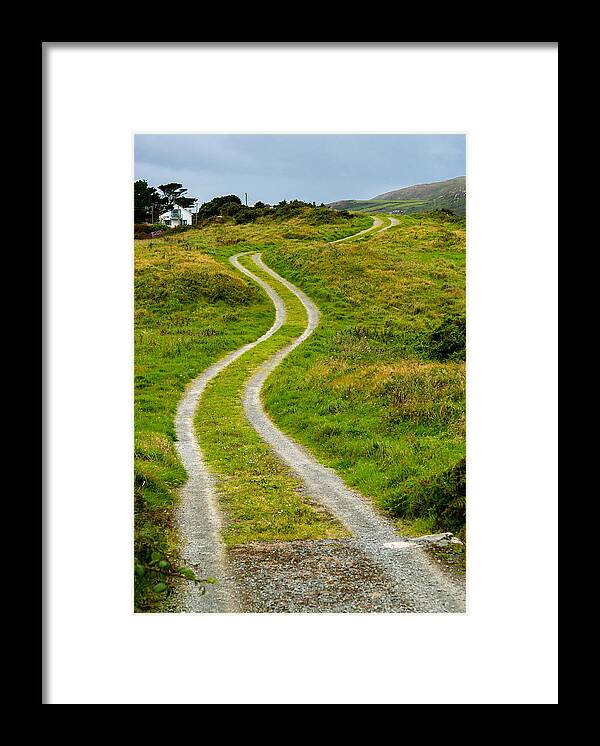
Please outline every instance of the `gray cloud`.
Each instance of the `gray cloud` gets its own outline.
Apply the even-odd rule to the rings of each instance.
[[[260,200],[271,203],[297,198],[318,203],[347,198],[368,198],[382,192],[414,184],[442,180],[465,174],[465,135],[147,135],[135,136],[135,179],[146,179],[152,185],[173,181],[182,183],[189,189],[189,193],[203,202],[217,195],[233,193],[243,197],[243,192],[248,192],[250,203]]]

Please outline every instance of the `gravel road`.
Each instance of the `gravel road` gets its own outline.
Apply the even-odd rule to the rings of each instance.
[[[356,549],[371,559],[394,583],[398,592],[405,600],[404,608],[419,612],[465,611],[465,590],[458,583],[454,582],[433,564],[422,549],[399,536],[392,525],[383,516],[379,515],[365,498],[349,488],[333,470],[319,463],[309,452],[279,430],[264,411],[260,397],[261,390],[267,378],[286,356],[312,334],[319,321],[319,312],[314,303],[300,290],[268,267],[262,260],[260,254],[252,254],[252,261],[261,269],[277,280],[298,297],[306,309],[308,317],[307,328],[296,340],[279,351],[263,364],[252,377],[246,387],[243,402],[246,417],[260,435],[274,451],[301,479],[309,495],[323,504],[352,534]]]
[[[389,216],[390,220],[390,223],[382,228],[379,232],[378,230],[377,233],[380,233],[393,227],[399,225],[399,221],[396,217]]]
[[[194,432],[193,419],[200,399],[209,381],[245,353],[273,335],[286,321],[285,303],[273,287],[239,263],[239,254],[229,259],[234,267],[262,287],[273,302],[277,313],[272,327],[258,339],[229,354],[206,370],[187,387],[178,407],[175,422],[178,452],[189,478],[181,490],[176,516],[183,562],[194,568],[198,575],[215,577],[220,581],[203,595],[190,583],[182,583],[175,597],[173,610],[188,612],[390,612],[459,612],[465,609],[464,583],[449,576],[433,563],[422,548],[399,536],[392,525],[362,496],[348,487],[333,470],[320,464],[311,454],[278,429],[264,411],[260,398],[262,386],[269,375],[289,353],[310,336],[319,323],[319,312],[314,303],[300,290],[269,268],[257,253],[251,256],[255,264],[294,293],[306,308],[308,321],[305,331],[293,342],[280,350],[261,366],[246,385],[243,402],[246,417],[273,450],[302,480],[305,494],[328,509],[353,534],[351,539],[250,544],[232,549],[226,554],[221,537],[222,522],[218,504],[215,478],[208,469]]]
[[[243,612],[264,613],[339,613],[408,612],[413,611],[409,599],[404,598],[399,588],[389,578],[385,571],[358,547],[353,539],[304,541],[269,543],[256,543],[235,547],[229,551],[230,566],[238,581],[240,592],[240,607]]]
[[[218,578],[218,583],[210,587],[204,596],[193,583],[181,583],[176,595],[175,604],[179,611],[221,612],[237,610],[237,600],[233,582],[229,574],[221,534],[222,525],[214,476],[207,467],[194,431],[194,416],[200,399],[208,383],[229,365],[245,353],[273,335],[286,321],[285,303],[267,283],[247,271],[238,261],[239,254],[229,258],[235,269],[249,276],[263,288],[275,305],[276,317],[272,327],[258,339],[232,352],[211,366],[189,384],[178,406],[175,419],[176,447],[189,478],[180,491],[180,501],[175,513],[175,518],[181,545],[181,557],[183,562],[194,569],[198,576]]]
[[[375,228],[377,228],[381,226],[383,222],[381,218],[377,217],[373,217],[373,225],[369,228],[368,228],[350,236],[329,242],[330,244],[334,244],[352,239],[362,235],[371,231]],[[381,231],[373,231],[374,233]]]
[[[340,242],[349,240],[370,232],[374,234],[378,234],[387,230],[399,224],[399,220],[391,216],[386,216],[390,218],[390,223],[382,227],[383,221],[381,218],[372,215],[373,219],[373,225],[369,228],[347,237],[329,242],[331,244],[335,244]],[[381,228],[378,230],[373,230],[376,228]]]

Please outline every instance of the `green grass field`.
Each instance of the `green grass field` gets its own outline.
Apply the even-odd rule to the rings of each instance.
[[[308,210],[288,220],[261,220],[244,226],[221,221],[200,229],[135,243],[135,560],[145,563],[156,552],[176,564],[177,544],[172,519],[178,488],[187,478],[175,452],[173,423],[176,406],[186,384],[218,358],[263,334],[271,326],[275,311],[263,292],[228,264],[229,255],[258,249],[271,267],[305,291],[321,308],[321,327],[273,373],[265,388],[265,406],[279,426],[309,448],[322,461],[335,467],[343,478],[413,532],[443,529],[459,531],[464,524],[464,483],[461,466],[465,451],[464,363],[456,353],[448,359],[439,356],[439,324],[448,317],[465,317],[465,219],[436,215],[399,216],[400,226],[331,246],[325,243],[370,227],[372,220],[364,214],[320,224]],[[285,326],[266,343],[235,363],[208,386],[195,425],[208,462],[224,477],[220,496],[227,519],[226,540],[229,545],[255,540],[313,538],[342,535],[341,527],[309,500],[299,496],[297,483],[242,420],[240,392],[251,371],[272,351],[299,332],[304,312],[296,306]],[[137,610],[160,610],[161,598],[145,578],[136,578]],[[251,460],[258,448],[260,464]]]
[[[405,213],[417,211],[423,211],[422,207],[428,204],[422,200],[349,200],[343,202],[343,209],[354,212],[361,213],[370,214],[390,212],[396,210],[401,210]]]
[[[177,539],[173,524],[173,513],[178,489],[187,479],[175,449],[174,417],[177,405],[186,385],[211,364],[229,352],[257,338],[271,326],[274,318],[274,308],[263,292],[233,269],[226,258],[248,247],[270,245],[284,234],[319,240],[333,240],[369,227],[372,221],[366,216],[329,225],[311,225],[298,218],[259,226],[227,224],[148,240],[135,241],[135,312],[134,333],[135,349],[134,392],[135,441],[134,450],[134,547],[136,564],[149,565],[153,556],[161,556],[177,567]],[[153,591],[154,578],[136,576],[135,607],[138,611],[159,610],[164,596]]]
[[[137,562],[148,565],[154,552],[176,563],[177,542],[172,523],[172,512],[177,496],[177,488],[185,482],[186,474],[175,451],[174,417],[178,401],[186,384],[214,361],[229,351],[255,339],[269,327],[274,317],[273,308],[264,296],[232,270],[200,253],[187,251],[180,242],[155,241],[136,241],[135,282],[135,553]],[[138,578],[136,584],[136,609],[148,610],[161,599],[152,592],[153,582]]]
[[[313,336],[276,370],[265,386],[265,405],[277,424],[311,449],[320,460],[335,468],[349,484],[373,499],[376,505],[400,518],[406,530],[421,533],[439,529],[460,530],[464,521],[464,499],[451,510],[440,511],[431,492],[440,492],[465,454],[465,368],[462,360],[439,361],[432,353],[431,335],[445,317],[465,316],[465,233],[464,220],[422,216],[400,217],[400,225],[379,235],[331,246],[281,244],[263,252],[264,260],[278,272],[302,288],[320,307],[323,321]]]

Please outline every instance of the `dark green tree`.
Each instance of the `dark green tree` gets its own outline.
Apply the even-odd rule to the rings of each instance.
[[[134,182],[134,223],[138,224],[142,223],[155,222],[158,220],[158,216],[165,206],[164,200],[155,188],[148,185],[147,181],[143,180],[138,180]]]
[[[225,214],[231,211],[235,212],[235,206],[241,206],[241,199],[235,195],[227,195],[225,196],[216,197],[202,205],[198,211],[198,218],[203,219],[213,217],[221,214]],[[231,207],[225,207],[229,205]]]
[[[187,208],[192,207],[196,201],[196,199],[185,195],[188,190],[179,183],[169,183],[167,184],[159,185],[158,188],[163,194],[163,198],[165,201],[165,208],[167,209],[178,203],[179,207]]]

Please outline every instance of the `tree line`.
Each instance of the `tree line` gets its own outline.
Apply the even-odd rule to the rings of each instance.
[[[282,201],[272,206],[259,200],[252,206],[244,205],[238,195],[225,195],[216,197],[204,203],[198,208],[196,223],[199,225],[216,217],[228,218],[239,224],[252,222],[262,217],[274,219],[288,219],[308,211],[311,215],[311,222],[318,224],[351,217],[347,211],[334,211],[322,204],[317,206],[315,202],[310,203],[300,200]],[[198,200],[187,195],[188,190],[179,183],[162,184],[156,188],[148,185],[147,181],[139,180],[134,183],[134,201],[135,225],[158,222],[159,215],[176,204],[185,208],[192,207]]]

